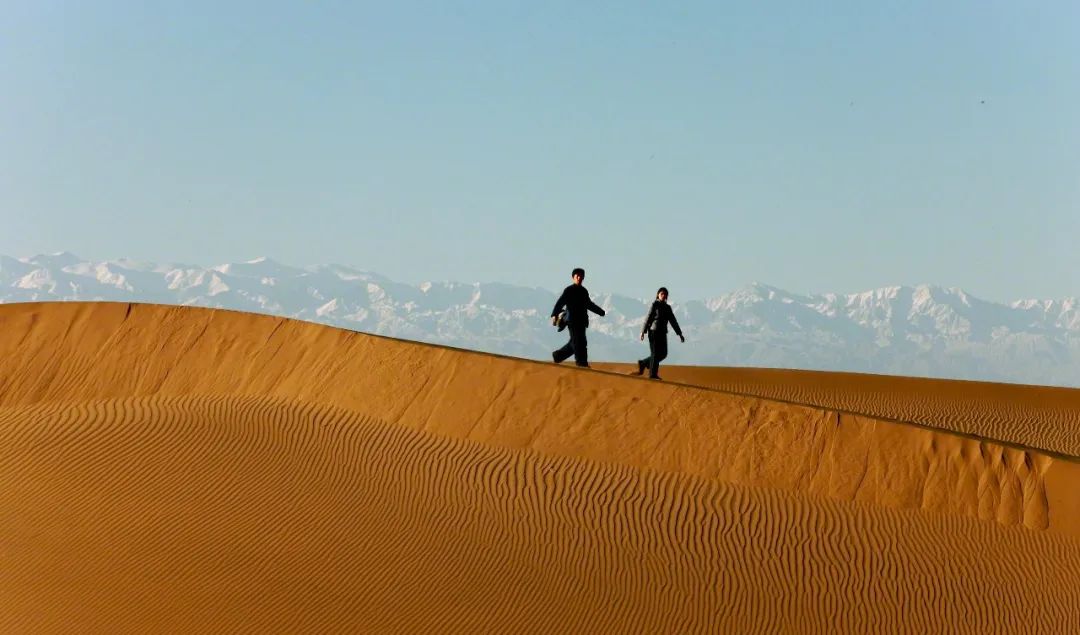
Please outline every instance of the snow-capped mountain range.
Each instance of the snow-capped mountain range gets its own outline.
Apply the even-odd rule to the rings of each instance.
[[[926,285],[885,287],[855,294],[800,295],[757,283],[710,299],[672,303],[689,340],[686,345],[672,341],[670,363],[801,368],[1080,386],[1080,300],[1074,297],[1052,300],[1020,300],[1006,304],[983,301],[959,289]],[[295,267],[264,258],[209,267],[116,260],[91,263],[67,252],[23,258],[0,256],[0,302],[91,300],[148,302],[225,308],[284,316],[390,336],[545,360],[565,339],[547,321],[557,293],[549,290],[496,283],[429,282],[418,285],[401,284],[378,274],[336,264]],[[637,339],[650,298],[634,298],[592,290],[593,299],[607,310],[607,317],[594,319],[589,337],[591,359],[629,361],[646,355],[646,346]]]

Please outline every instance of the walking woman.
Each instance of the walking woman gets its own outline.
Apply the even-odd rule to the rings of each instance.
[[[683,344],[685,338],[671,308],[667,303],[668,291],[666,287],[662,287],[657,291],[656,299],[651,306],[639,339],[644,340],[647,333],[649,338],[650,357],[638,361],[638,375],[642,374],[647,367],[650,371],[649,378],[659,380],[658,371],[660,362],[667,357],[668,350],[667,343],[667,327],[669,322]]]

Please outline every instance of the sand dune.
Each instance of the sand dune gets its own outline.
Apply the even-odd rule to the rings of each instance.
[[[854,373],[729,367],[663,366],[664,380],[712,388],[724,391],[851,412],[884,419],[906,421],[1072,456],[1080,456],[1080,389],[999,383],[902,377]],[[629,364],[599,364],[599,368],[627,374],[637,367]]]
[[[1080,616],[1080,473],[1076,459],[1045,442],[1070,437],[1060,419],[1028,412],[972,424],[956,409],[946,425],[901,423],[905,399],[891,396],[884,405],[831,388],[809,405],[384,339],[296,321],[224,311],[144,305],[74,304],[0,305],[0,573],[0,631],[64,631],[74,623],[93,631],[191,630],[428,632],[525,631],[649,632],[784,631],[1060,631]],[[983,425],[1004,439],[958,435]],[[929,385],[924,411],[942,404]]]
[[[1080,545],[1059,537],[962,518],[891,510],[726,485],[708,479],[503,449],[373,421],[344,410],[280,399],[229,397],[142,397],[77,404],[52,403],[0,409],[1,536],[5,575],[0,577],[3,632],[146,631],[585,632],[969,631],[1056,632],[1080,613]]]
[[[286,319],[227,311],[147,305],[77,303],[0,306],[0,406],[138,396],[230,395],[279,397],[340,407],[391,423],[511,449],[533,449],[545,453],[714,478],[734,484],[767,486],[893,507],[927,509],[1080,536],[1080,498],[1073,495],[1079,464],[1035,449],[1009,447],[993,440],[973,439],[854,414],[563,367],[381,338]]]

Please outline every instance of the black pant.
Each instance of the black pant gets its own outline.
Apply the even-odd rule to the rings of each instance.
[[[666,358],[668,353],[667,336],[666,332],[655,331],[649,330],[648,335],[651,356],[640,361],[641,365],[650,369],[650,377],[658,377],[658,370],[661,361]]]
[[[586,327],[582,326],[578,327],[570,323],[567,328],[570,338],[567,344],[553,352],[553,359],[556,363],[560,363],[574,355],[576,366],[588,367]]]

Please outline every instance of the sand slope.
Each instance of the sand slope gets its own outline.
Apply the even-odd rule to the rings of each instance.
[[[958,517],[891,510],[727,485],[703,478],[504,449],[374,421],[341,409],[256,397],[146,397],[68,404],[0,408],[0,552],[2,556],[0,631],[11,632],[111,632],[780,632],[1063,632],[1075,629],[1080,611],[1080,545],[1060,537]]]
[[[933,379],[839,372],[727,367],[665,366],[662,373],[665,380],[788,402],[800,403],[887,419],[907,421],[1073,456],[1080,456],[1080,389],[985,382]],[[635,364],[598,364],[600,368],[621,373],[637,370]]]
[[[1010,448],[994,441],[968,438],[847,413],[725,393],[375,337],[287,319],[225,311],[148,305],[76,303],[0,305],[0,406],[134,396],[241,395],[279,397],[340,407],[392,423],[510,449],[521,449],[714,478],[734,484],[767,486],[893,507],[925,509],[1080,536],[1080,498],[1073,495],[1080,464],[1033,449]]]
[[[961,410],[939,427],[901,423],[902,398],[849,411],[830,403],[808,405],[390,340],[290,320],[224,311],[144,305],[77,303],[0,306],[0,607],[0,631],[176,631],[544,632],[1053,631],[1075,631],[1080,611],[1080,462],[1042,442],[1070,438],[1062,420],[1026,412],[1009,426],[990,416],[1004,440],[973,436]]]

